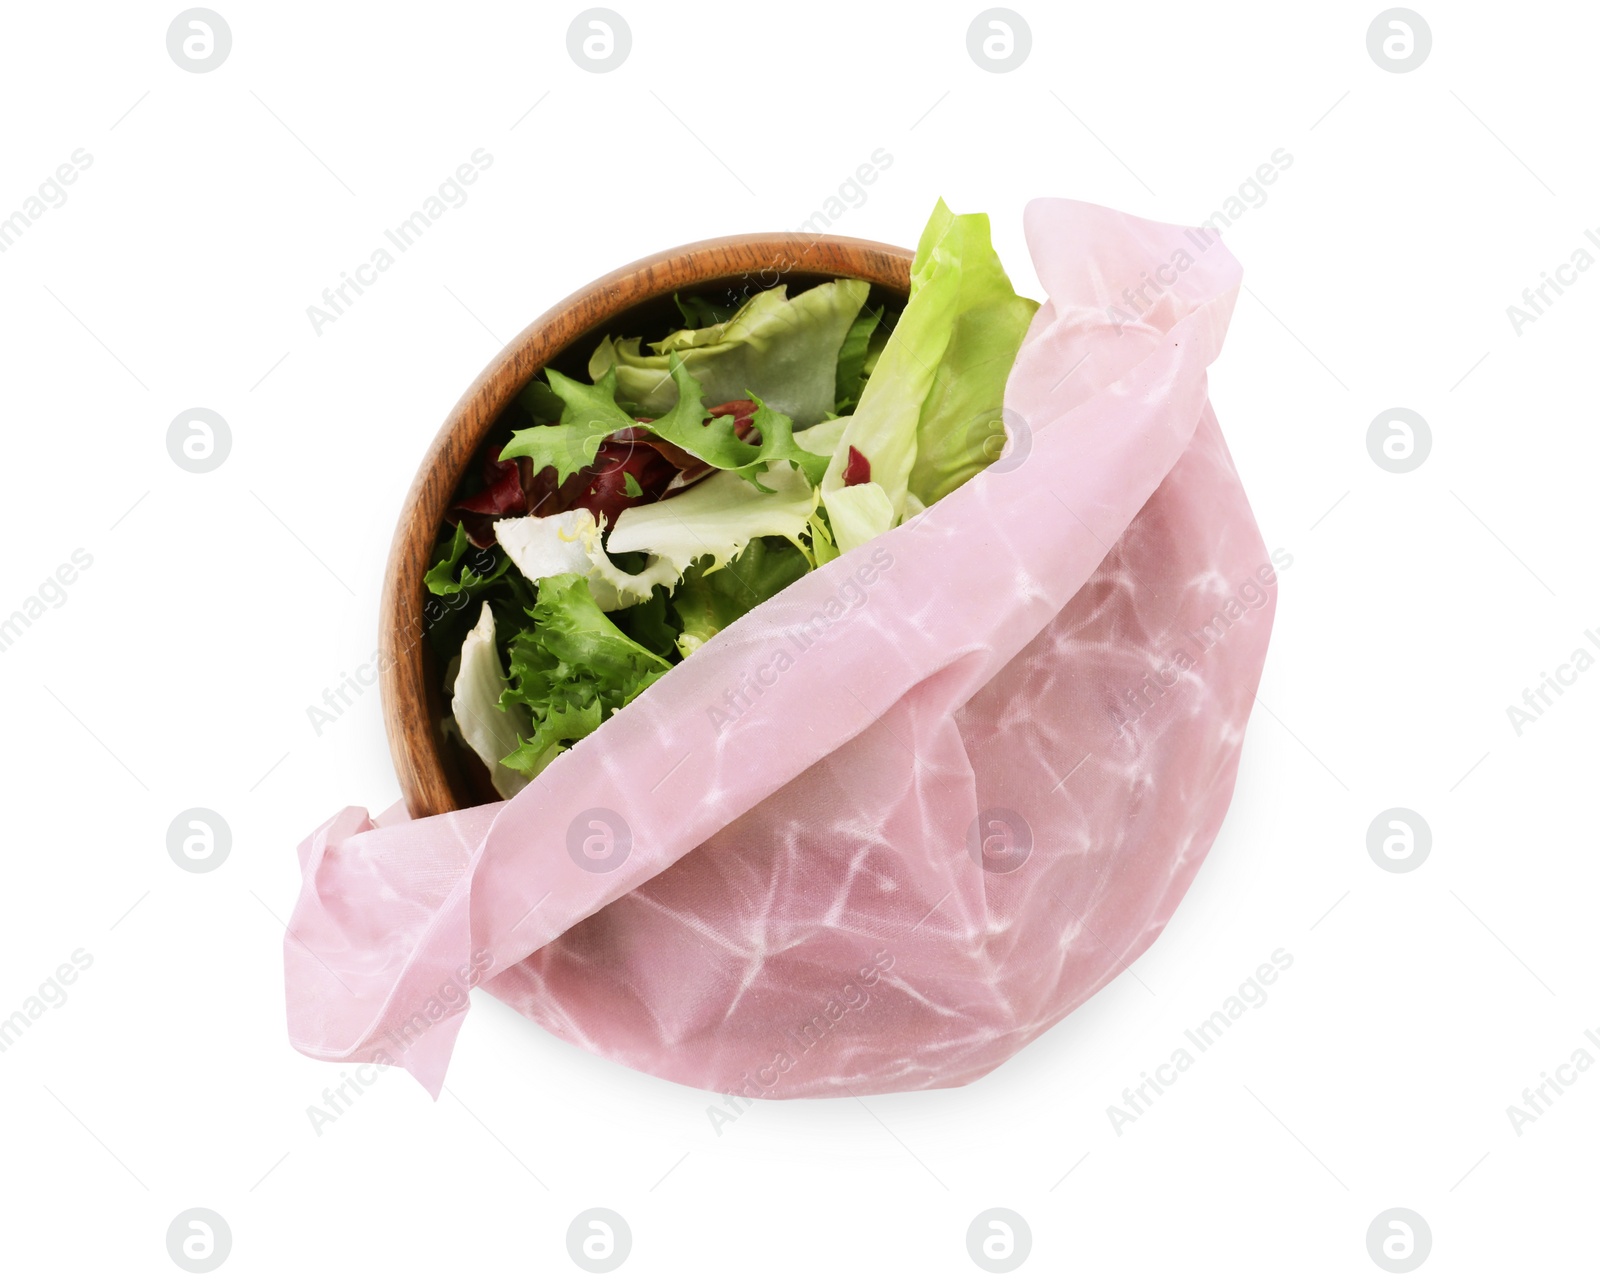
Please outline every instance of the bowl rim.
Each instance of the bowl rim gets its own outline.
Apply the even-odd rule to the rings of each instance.
[[[444,708],[442,691],[430,689],[423,623],[424,592],[422,584],[444,515],[467,467],[508,402],[537,373],[624,314],[689,287],[745,281],[753,291],[795,279],[853,277],[903,297],[908,293],[912,250],[853,237],[811,237],[792,232],[742,234],[696,241],[639,258],[581,287],[536,317],[494,356],[452,408],[427,449],[401,506],[386,566],[379,613],[379,676],[386,735],[407,813],[417,819],[475,805],[438,727]]]

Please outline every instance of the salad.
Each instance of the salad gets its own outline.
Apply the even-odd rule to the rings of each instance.
[[[791,295],[783,284],[751,294],[736,306],[697,296],[676,300],[685,326],[656,340],[607,336],[588,359],[589,383],[547,369],[524,388],[488,440],[449,512],[424,586],[455,608],[428,613],[428,639],[446,662],[447,726],[482,761],[498,794],[508,799],[560,755],[725,627],[819,565],[850,551],[936,502],[1000,456],[1006,436],[1000,414],[1005,382],[1038,303],[1015,293],[993,249],[986,214],[955,215],[940,201],[918,242],[904,308],[869,306],[868,282],[838,278]]]

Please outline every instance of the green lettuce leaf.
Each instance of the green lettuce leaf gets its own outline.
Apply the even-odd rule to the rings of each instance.
[[[454,596],[464,591],[471,592],[484,588],[500,579],[509,567],[510,562],[495,549],[479,549],[472,547],[463,524],[458,522],[449,540],[441,543],[435,550],[436,562],[424,575],[423,584],[431,593],[442,596]]]
[[[604,716],[602,706],[598,700],[585,705],[553,706],[549,708],[532,734],[502,760],[501,766],[530,779],[534,778],[563,751],[599,728]]]
[[[753,539],[775,535],[797,545],[808,530],[817,506],[817,492],[803,472],[787,463],[776,463],[761,477],[770,488],[765,490],[729,472],[717,472],[677,495],[623,511],[606,542],[611,553],[649,552],[680,575],[703,556],[711,556],[711,569],[719,568],[735,558]]]
[[[838,550],[846,552],[891,527],[911,512],[913,499],[924,505],[934,502],[993,460],[991,414],[1001,405],[1006,377],[1037,304],[1016,294],[993,249],[986,214],[953,215],[941,199],[921,236],[912,267],[909,301],[876,360],[820,488]],[[843,474],[852,446],[869,462],[874,493],[852,495],[866,486],[845,487]]]
[[[812,556],[819,567],[838,557],[839,552],[831,531],[826,514],[820,506],[814,512],[808,523],[808,529]]]
[[[579,382],[548,368],[544,372],[552,391],[560,398],[563,406],[559,424],[533,426],[515,431],[499,457],[503,460],[519,457],[529,457],[536,472],[553,465],[558,471],[557,485],[593,462],[600,444],[608,435],[635,422],[634,418],[617,405],[617,378],[614,371],[604,372],[592,385]]]
[[[724,567],[713,571],[697,566],[691,567],[673,595],[673,605],[683,625],[676,642],[679,652],[685,657],[735,620],[803,576],[812,566],[802,550],[784,540],[764,538],[755,540]]]
[[[760,397],[750,394],[757,407],[751,422],[760,435],[759,446],[740,439],[736,432],[734,415],[723,415],[706,422],[701,385],[690,372],[686,361],[675,353],[670,356],[670,376],[677,389],[677,397],[671,410],[648,425],[653,433],[718,469],[733,472],[765,489],[757,474],[770,463],[787,460],[798,465],[816,485],[829,464],[827,457],[810,453],[795,442],[789,417],[770,408]]]
[[[677,654],[676,644],[680,629],[672,603],[671,591],[664,587],[656,587],[648,599],[618,611],[610,612],[609,616],[625,634],[655,654],[670,658]]]
[[[651,345],[651,354],[644,353],[639,339],[604,339],[589,360],[589,373],[596,379],[613,365],[617,368],[618,397],[638,407],[639,414],[658,418],[674,406],[678,393],[671,378],[670,355],[679,353],[713,405],[742,398],[752,389],[801,429],[823,420],[835,408],[838,359],[842,345],[870,289],[865,281],[841,279],[812,287],[789,299],[784,284],[756,293],[727,321],[677,332]]]
[[[549,576],[539,582],[537,601],[531,613],[532,625],[512,638],[509,648],[509,683],[500,705],[505,710],[525,709],[533,728],[503,760],[503,764],[532,778],[563,749],[599,727],[605,717],[624,706],[671,667],[668,661],[627,636],[598,606],[582,574]]]
[[[1006,383],[1038,304],[1016,293],[992,246],[987,214],[954,216],[951,239],[959,237],[959,246],[951,248],[959,266],[960,291],[957,312],[941,366],[918,417],[916,458],[909,481],[910,492],[925,505],[932,505],[1000,457],[1006,433],[1001,414]]]
[[[737,310],[734,306],[709,300],[703,296],[695,295],[683,298],[674,292],[674,300],[684,321],[685,326],[691,328],[701,328],[723,323],[730,319]]]
[[[485,602],[493,608],[497,618],[518,620],[533,603],[533,592],[500,546],[482,550],[472,546],[463,526],[457,522],[439,542],[434,553],[435,564],[423,575],[424,585],[430,595],[423,604],[423,628],[430,646],[445,662],[460,653],[465,636],[480,615],[479,606]],[[516,624],[503,634],[509,636]]]
[[[883,307],[860,313],[853,322],[840,348],[836,372],[834,412],[841,415],[850,413],[858,401],[866,379],[868,358],[873,337],[877,330],[884,312]]]
[[[884,487],[874,480],[837,489],[827,500],[827,514],[838,552],[846,552],[893,527],[905,513],[896,511],[896,505]],[[905,494],[902,502],[911,497]]]
[[[521,408],[526,411],[535,423],[548,424],[558,423],[566,403],[554,391],[547,381],[536,378],[531,380],[518,394],[516,399]]]
[[[795,433],[794,437],[795,443],[808,452],[821,454],[830,459],[836,448],[849,422],[849,416],[842,416],[825,420],[821,423]]]

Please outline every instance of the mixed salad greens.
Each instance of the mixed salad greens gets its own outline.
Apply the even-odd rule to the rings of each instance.
[[[852,550],[944,497],[998,457],[1005,442],[1000,413],[1005,383],[1037,303],[1015,293],[991,244],[987,215],[955,215],[940,201],[919,240],[905,307],[870,306],[867,282],[840,278],[789,296],[786,284],[758,291],[736,305],[700,297],[678,299],[685,327],[654,341],[606,337],[588,360],[588,384],[548,368],[522,391],[492,436],[450,513],[424,586],[453,608],[428,612],[428,636],[445,660],[451,728],[484,763],[500,796],[510,797],[554,759],[725,627],[817,566]]]

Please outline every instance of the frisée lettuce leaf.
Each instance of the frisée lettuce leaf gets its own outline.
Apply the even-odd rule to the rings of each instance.
[[[748,394],[757,407],[752,417],[753,428],[760,434],[760,444],[752,444],[737,436],[734,416],[725,414],[707,421],[701,386],[681,357],[674,353],[670,357],[670,376],[678,391],[672,410],[649,425],[654,434],[718,469],[736,474],[766,489],[758,474],[770,463],[785,460],[795,463],[816,485],[827,468],[828,459],[805,450],[795,442],[790,418],[771,408],[752,392]]]
[[[594,462],[601,443],[610,434],[633,424],[636,420],[619,407],[616,400],[617,380],[615,371],[607,371],[590,386],[548,368],[543,372],[553,393],[560,398],[563,407],[559,424],[537,425],[516,431],[500,453],[500,460],[529,457],[536,472],[546,467],[556,467],[558,485]]]
[[[605,718],[628,703],[670,668],[669,662],[628,637],[598,606],[583,574],[563,574],[543,578],[538,585],[538,597],[531,613],[532,626],[511,639],[507,667],[509,683],[498,705],[507,712],[524,712],[532,728],[500,762],[532,779],[564,749],[598,727]]]

